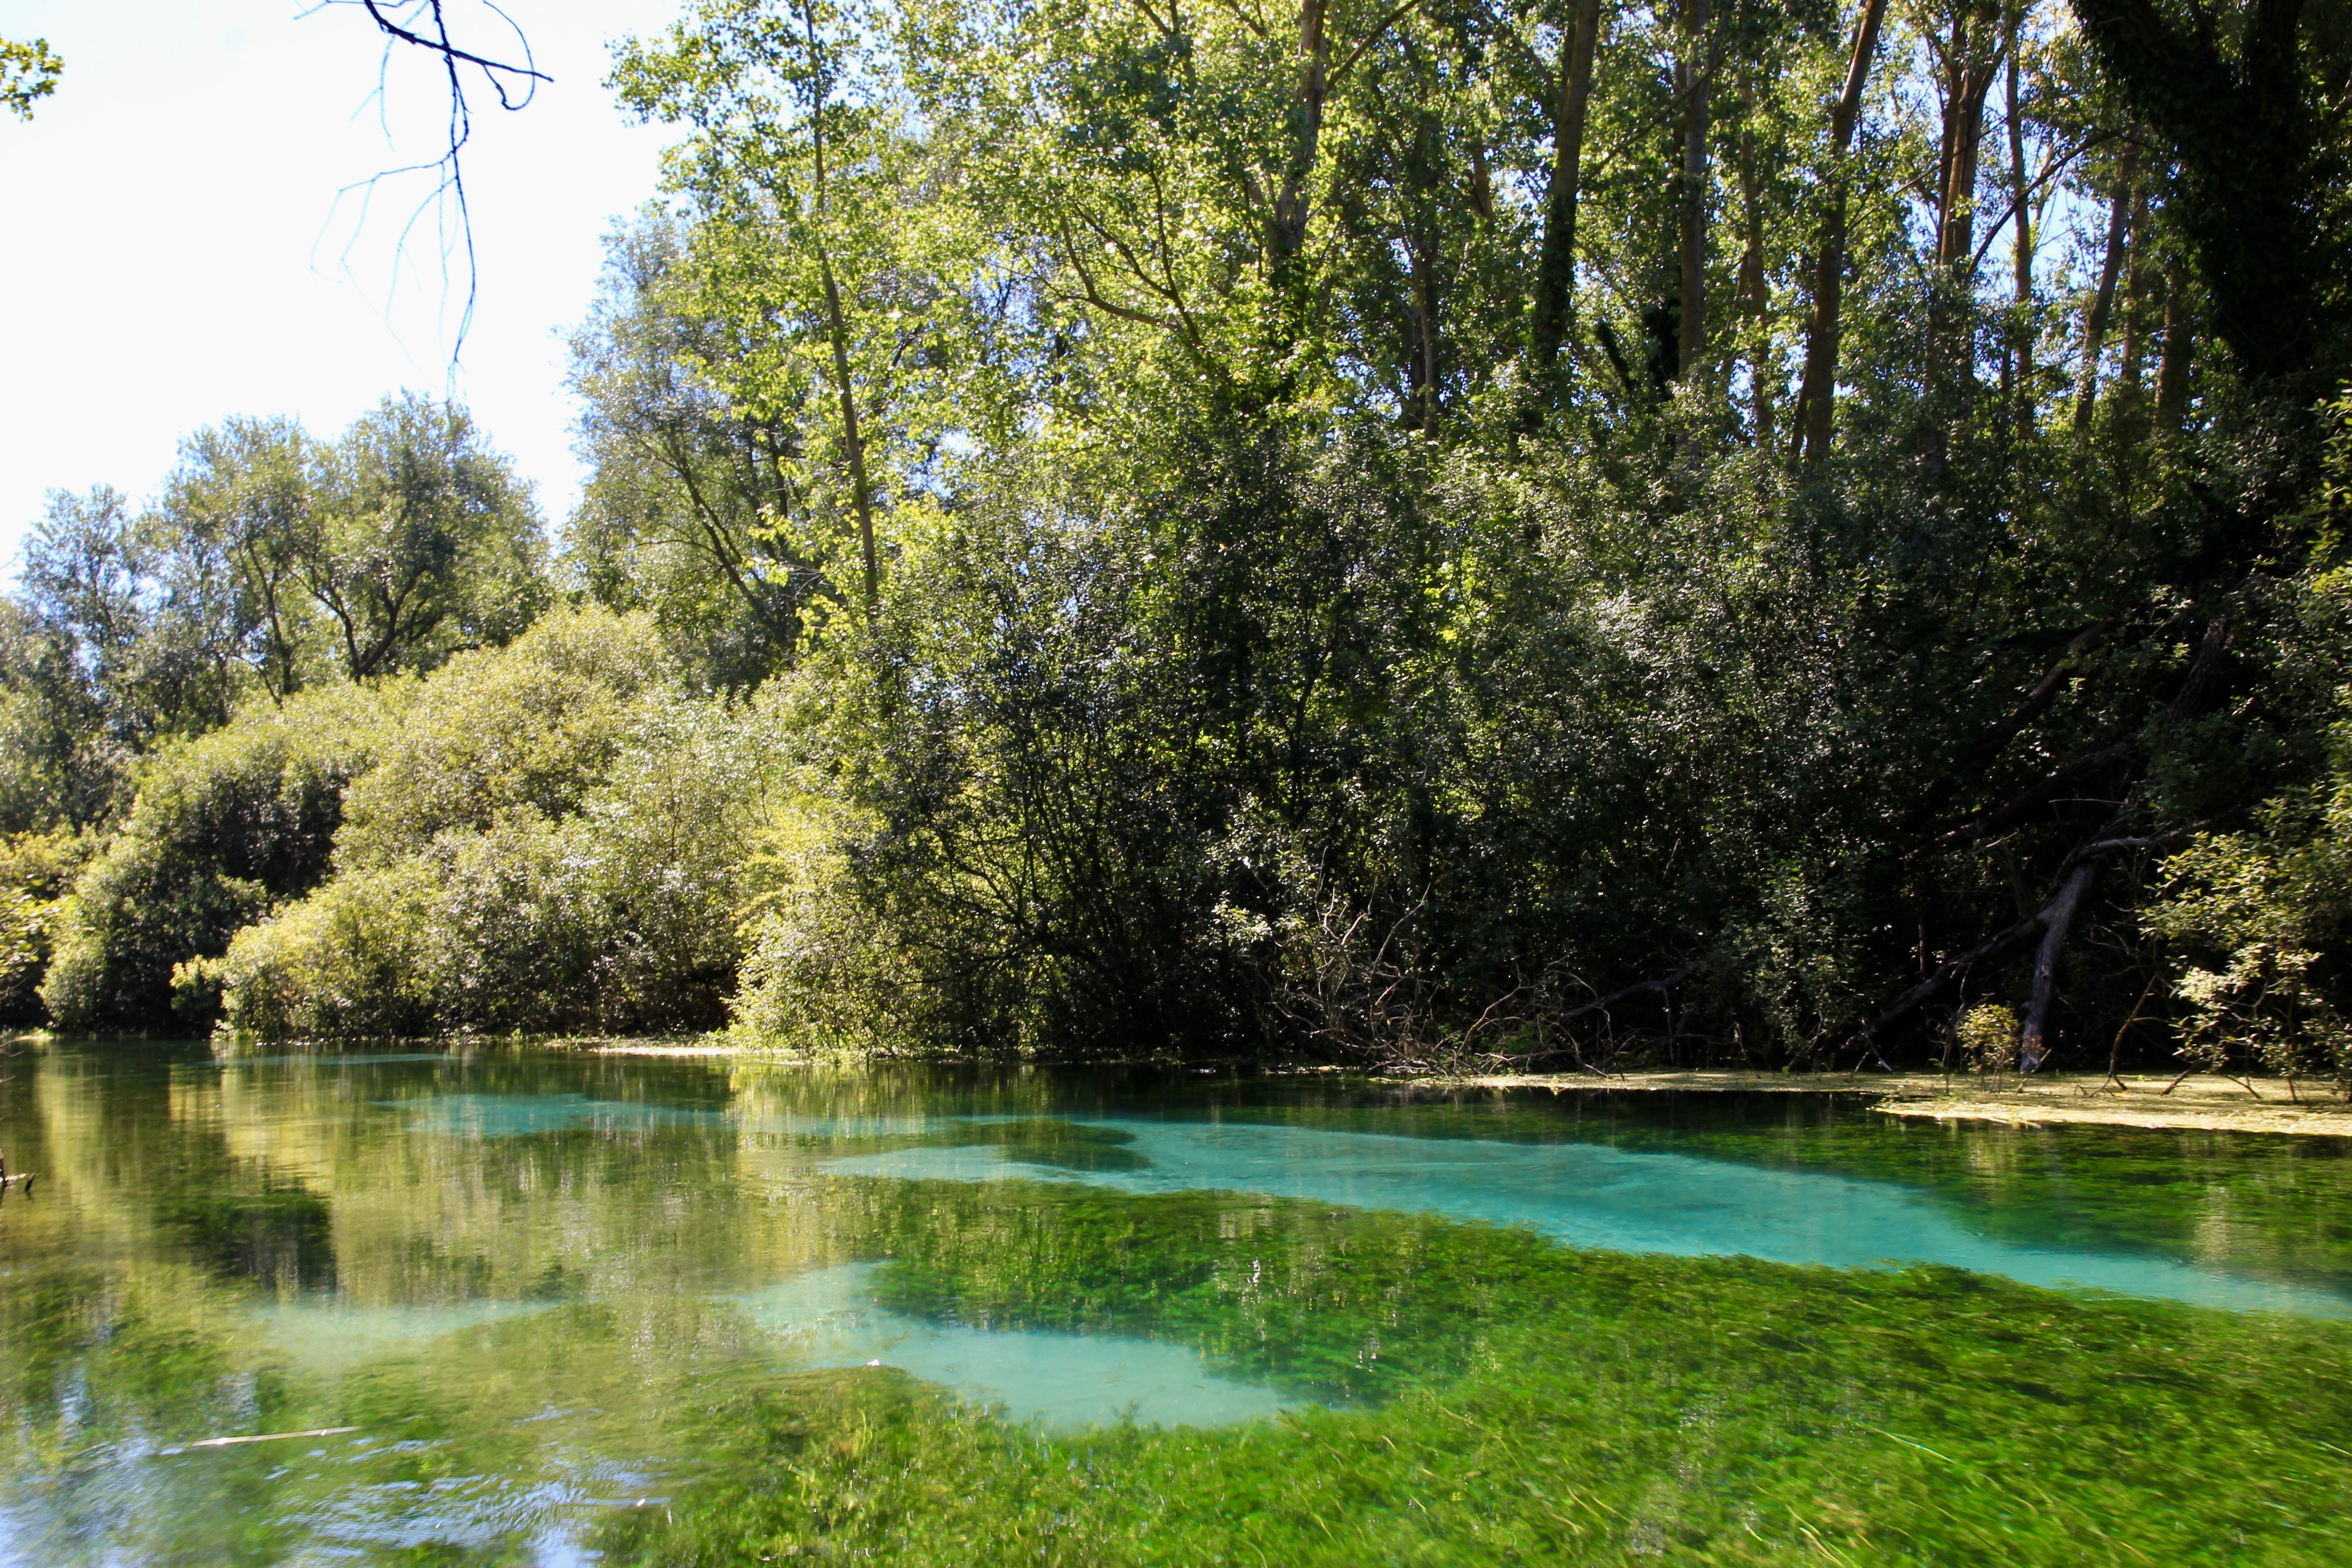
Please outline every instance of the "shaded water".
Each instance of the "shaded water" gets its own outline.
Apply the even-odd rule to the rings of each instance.
[[[625,1513],[668,1510],[730,1463],[733,1411],[816,1377],[899,1373],[952,1396],[926,1420],[1066,1438],[1124,1424],[1251,1433],[1301,1415],[1373,1420],[1415,1393],[1491,1376],[1492,1290],[1427,1263],[1370,1292],[1396,1247],[1486,1247],[1536,1279],[1511,1321],[1569,1309],[1542,1248],[1872,1269],[1926,1263],[1925,1300],[1962,1302],[1984,1278],[2148,1301],[2145,1321],[2223,1336],[2352,1317],[2352,1153],[2336,1141],[1901,1123],[1848,1097],[1615,1094],[1424,1096],[1328,1082],[928,1073],[848,1074],[520,1050],[216,1059],[205,1047],[58,1047],[0,1059],[0,1152],[40,1184],[0,1201],[0,1562],[585,1561]],[[1463,1240],[1412,1214],[1533,1232],[1539,1247]],[[1836,1279],[1799,1269],[1753,1286],[1801,1308]],[[1727,1276],[1653,1274],[1653,1291]]]

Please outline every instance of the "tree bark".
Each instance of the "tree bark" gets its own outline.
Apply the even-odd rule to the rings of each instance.
[[[814,80],[814,91],[809,120],[816,226],[812,237],[824,291],[829,340],[842,420],[844,450],[850,468],[853,511],[857,523],[862,556],[865,606],[869,618],[877,613],[879,586],[878,555],[871,509],[871,490],[848,352],[848,335],[845,309],[822,230],[827,213],[828,191],[824,113],[829,89],[817,32],[814,0],[803,0],[802,12]]]
[[[1328,68],[1325,0],[1301,0],[1297,34],[1300,77],[1293,100],[1290,156],[1268,218],[1268,247],[1277,294],[1291,282],[1296,262],[1303,251],[1311,211],[1311,176],[1318,154]]]
[[[1744,97],[1744,111],[1752,122],[1741,136],[1738,169],[1743,205],[1744,245],[1739,274],[1739,288],[1743,305],[1750,317],[1754,336],[1750,355],[1750,394],[1756,444],[1769,452],[1775,446],[1775,417],[1780,369],[1772,349],[1770,297],[1764,263],[1762,205],[1752,132],[1753,91]]]
[[[2094,416],[2102,355],[2118,280],[2131,237],[2130,219],[2137,176],[2137,146],[2127,142],[2119,155],[2116,186],[2111,198],[2108,227],[2100,279],[2085,319],[2082,362],[2073,425],[2077,433],[2086,430]]]
[[[1834,383],[1841,330],[1841,300],[1846,241],[1847,162],[1885,6],[1885,0],[1864,0],[1845,81],[1832,118],[1831,153],[1824,177],[1827,192],[1816,258],[1812,321],[1799,396],[1797,419],[1803,467],[1817,469],[1826,458],[1832,431]]]
[[[1708,49],[1709,0],[1681,0],[1683,58],[1678,67],[1683,101],[1682,152],[1680,175],[1680,293],[1677,377],[1687,384],[1701,375],[1706,341],[1706,312],[1705,284],[1708,214],[1710,96],[1714,71]]]
[[[836,282],[827,257],[820,245],[818,255],[829,320],[829,333],[839,396],[845,450],[850,467],[853,506],[860,538],[866,605],[870,616],[878,605],[879,571],[866,451],[860,426],[848,353],[846,322]]]
[[[2057,970],[2072,926],[2078,914],[2083,898],[2098,874],[2100,860],[2087,858],[2070,871],[2039,918],[2044,931],[2035,962],[2031,999],[2020,1038],[2020,1071],[2034,1071],[2047,1056],[2047,1035],[2051,1012],[2055,1000]]]
[[[2160,427],[2176,431],[2180,426],[2186,405],[2193,332],[2187,293],[2188,280],[2185,268],[2176,256],[2168,265],[2165,284],[2165,318],[2158,376],[2156,417]]]
[[[1928,311],[1924,415],[1925,468],[1931,479],[1942,475],[1947,463],[1950,423],[1958,411],[1949,406],[1945,395],[1956,385],[1973,386],[1975,358],[1972,325],[1975,192],[1979,166],[1984,104],[1998,65],[2000,39],[1993,53],[1986,56],[1965,6],[1955,9],[1945,56],[1943,146],[1937,197],[1937,231]]]
[[[2145,345],[2144,310],[2147,279],[2146,260],[2148,207],[2147,181],[2142,180],[2135,186],[2130,223],[2132,237],[2123,285],[2123,326],[2116,396],[2118,411],[2127,417],[2138,413],[2142,389],[2141,361]]]
[[[1530,347],[1535,380],[1548,386],[1572,325],[1576,268],[1575,244],[1582,145],[1589,112],[1592,70],[1602,16],[1601,0],[1579,0],[1570,39],[1563,48],[1553,107],[1554,157],[1545,205],[1545,227],[1539,252],[1530,325]]]
[[[2016,231],[2012,258],[2014,294],[2011,334],[2014,377],[2011,405],[2014,432],[2021,437],[2037,425],[2033,269],[2036,249],[2032,204],[2030,199],[2021,81],[2020,42],[2022,9],[2012,9],[2008,21],[2006,86],[2006,113],[2011,179]]]

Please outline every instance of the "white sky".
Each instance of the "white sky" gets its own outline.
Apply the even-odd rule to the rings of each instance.
[[[657,29],[677,14],[675,0],[504,0],[553,83],[522,113],[504,114],[481,92],[467,167],[481,279],[474,324],[453,384],[448,359],[464,289],[461,261],[441,278],[439,240],[429,212],[400,251],[401,227],[430,187],[412,181],[380,190],[368,215],[338,190],[388,167],[436,155],[446,93],[421,59],[397,59],[388,83],[391,142],[373,100],[383,50],[357,7],[300,15],[308,0],[0,0],[0,37],[46,37],[67,68],[29,124],[0,116],[0,569],[13,576],[24,527],[44,510],[46,491],[110,483],[141,501],[155,493],[183,434],[231,415],[290,413],[327,437],[388,392],[405,386],[460,397],[532,482],[551,526],[570,510],[582,477],[572,454],[563,337],[585,312],[610,224],[653,195],[662,129],[627,126],[603,86],[609,38]],[[470,0],[449,14],[486,44],[505,44]]]

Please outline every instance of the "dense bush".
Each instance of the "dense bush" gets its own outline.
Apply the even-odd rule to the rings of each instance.
[[[96,847],[95,835],[63,827],[47,834],[20,833],[0,843],[0,1024],[37,1024],[47,1018],[38,993],[51,953],[59,900]]]
[[[327,870],[346,784],[371,764],[405,690],[338,684],[299,694],[283,704],[256,701],[223,731],[166,747],[148,760],[125,825],[79,879],[59,911],[56,950],[40,994],[58,1028],[74,1033],[202,1028],[210,1024],[215,997],[201,984],[174,989],[174,972],[188,961],[219,955],[236,931],[279,900],[307,891]]]
[[[683,691],[648,621],[593,609],[551,614],[507,649],[462,655],[430,679],[386,745],[383,763],[352,788],[333,878],[314,893],[241,932],[209,973],[226,987],[226,1021],[236,1031],[268,1037],[566,1030],[637,1031],[709,1027],[722,1021],[739,951],[735,922],[761,774],[759,710]]]
[[[2169,951],[2181,1012],[2182,1056],[2216,1071],[2255,1067],[2287,1076],[2319,1075],[2352,1094],[2352,685],[2343,685],[2346,661],[2340,644],[2352,637],[2352,575],[2339,569],[2289,586],[2285,644],[2273,657],[2334,698],[2334,722],[2320,722],[2326,709],[2314,702],[2301,742],[2321,754],[2306,783],[2264,800],[2241,831],[2201,833],[2164,863],[2168,894],[2147,908],[2143,923]]]

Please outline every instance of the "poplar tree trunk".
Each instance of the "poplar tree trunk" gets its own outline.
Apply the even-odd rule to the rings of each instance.
[[[1705,269],[1708,216],[1708,147],[1710,97],[1713,71],[1707,47],[1708,0],[1682,0],[1683,62],[1679,68],[1683,100],[1680,240],[1681,289],[1678,344],[1678,379],[1689,384],[1701,374],[1706,339]]]
[[[1291,154],[1268,218],[1268,248],[1278,293],[1292,283],[1296,262],[1303,251],[1311,211],[1311,178],[1318,154],[1328,68],[1325,0],[1301,0],[1297,43],[1300,74],[1292,106]]]
[[[2165,282],[2166,304],[2162,346],[2158,377],[2156,416],[2161,428],[2178,430],[2185,410],[2193,332],[2187,294],[2188,280],[2185,267],[2176,255],[2168,265]]]
[[[1937,231],[1928,309],[1924,417],[1925,471],[1932,478],[1941,475],[1947,464],[1950,423],[1958,412],[1947,406],[1944,395],[1955,385],[1974,385],[1975,357],[1972,324],[1975,195],[1982,139],[1983,108],[1998,65],[1998,54],[1978,59],[1980,43],[1971,33],[1968,12],[1955,13],[1946,56],[1943,147],[1937,198]]]
[[[2011,400],[2015,432],[2021,437],[2033,429],[2038,420],[2034,387],[2037,372],[2034,356],[2033,272],[2036,247],[2026,157],[2019,52],[2021,15],[2013,9],[2008,22],[2006,87],[2006,114],[2010,155],[2010,172],[2016,232],[2012,258],[2014,289],[2011,337],[2016,375]]]
[[[2128,142],[2119,155],[2116,184],[2111,201],[2108,228],[2100,279],[2086,315],[2080,379],[2073,424],[2077,433],[2088,429],[2095,410],[2100,365],[2116,292],[2130,238],[2130,221],[2134,192],[2137,180],[2137,148]]]
[[[1828,187],[1815,270],[1812,321],[1799,396],[1797,419],[1803,467],[1815,469],[1826,459],[1832,429],[1834,384],[1840,336],[1843,276],[1845,264],[1846,165],[1886,0],[1864,0],[1845,83],[1832,114],[1831,154],[1825,182]]]
[[[1749,357],[1751,398],[1756,442],[1769,452],[1775,445],[1775,420],[1779,369],[1772,349],[1769,290],[1764,263],[1762,206],[1752,134],[1742,134],[1738,164],[1744,218],[1744,245],[1739,274],[1739,289],[1743,306],[1750,316],[1755,334]],[[1752,90],[1742,100],[1752,116]]]
[[[1591,79],[1601,17],[1601,0],[1579,0],[1570,37],[1563,48],[1553,106],[1554,159],[1545,207],[1545,228],[1539,251],[1531,316],[1529,342],[1535,381],[1548,385],[1572,324],[1576,269],[1575,242],[1582,143],[1589,112]]]
[[[2140,181],[2134,190],[2130,222],[2131,242],[2123,285],[2123,328],[2117,384],[2118,411],[2128,416],[2137,412],[2141,403],[2142,374],[2141,370],[2145,335],[2144,308],[2147,281],[2144,265],[2148,209],[2147,182]]]

